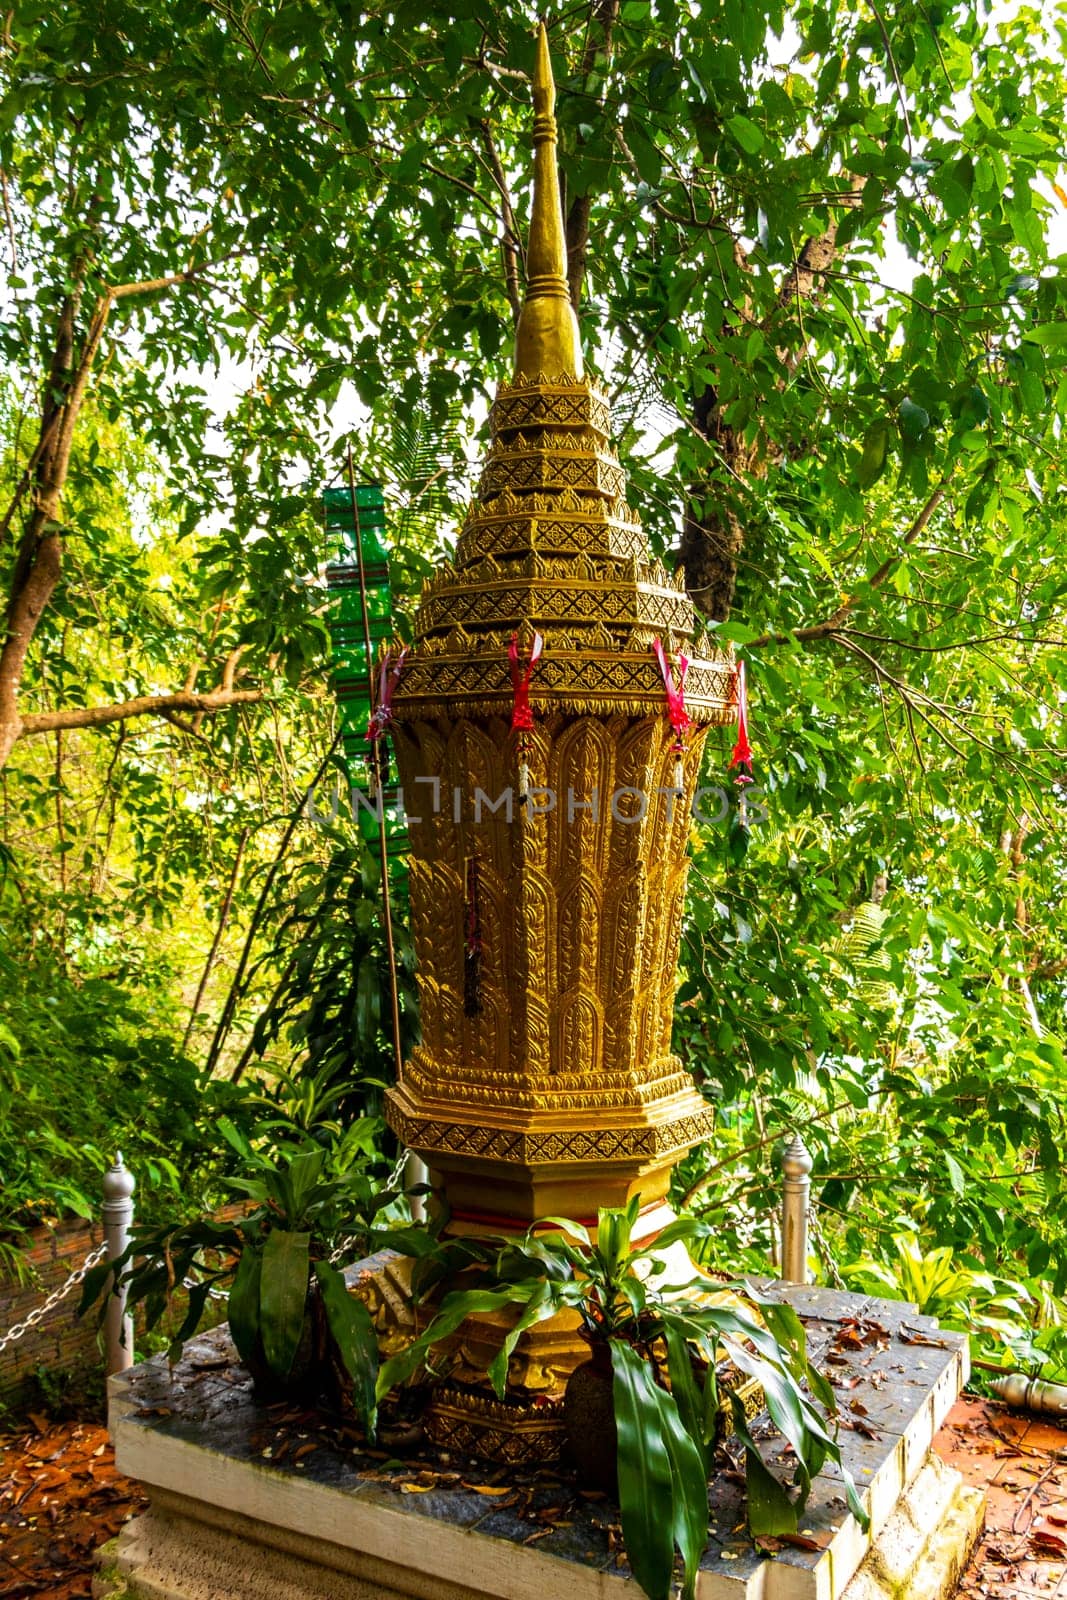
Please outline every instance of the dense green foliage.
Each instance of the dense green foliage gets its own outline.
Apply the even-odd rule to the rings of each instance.
[[[904,1286],[897,1236],[923,1258],[939,1247],[1021,1308],[1017,1323],[1057,1321],[1067,1280],[1061,1159],[1065,1119],[1064,736],[1067,665],[1061,437],[1067,402],[1062,150],[1064,10],[957,5],[596,3],[550,10],[572,259],[588,353],[616,393],[621,447],[654,546],[677,555],[713,630],[747,658],[765,824],[697,831],[677,1045],[720,1109],[715,1141],[689,1158],[679,1184],[717,1219],[715,1265],[766,1260],[777,1139],[799,1125],[816,1152],[827,1269],[869,1285],[871,1261]],[[520,269],[532,13],[521,5],[342,7],[298,0],[248,7],[18,4],[1,45],[0,153],[12,264],[4,329],[4,482],[16,496],[0,558],[12,604],[41,552],[62,555],[18,684],[20,731],[4,771],[4,931],[17,981],[4,992],[0,1052],[17,1154],[36,1127],[42,1169],[19,1199],[85,1184],[80,1156],[44,1161],[49,1139],[101,1149],[121,1119],[101,1080],[80,1099],[91,1128],[75,1126],[49,1096],[50,1019],[92,1018],[94,1078],[119,1078],[136,1028],[139,1082],[160,1059],[183,1085],[210,1059],[218,1078],[247,1060],[384,1081],[380,955],[371,872],[353,831],[289,825],[332,737],[313,491],[337,475],[343,434],[359,417],[359,468],[389,488],[401,609],[454,517],[457,416],[476,418],[508,361],[510,306]],[[143,693],[172,698],[154,718],[35,730],[33,717],[128,702]],[[58,518],[36,454],[57,405],[74,433]],[[446,462],[396,443],[413,416],[447,441]],[[224,692],[210,709],[174,703],[189,682]],[[726,732],[709,741],[708,780],[726,782]],[[67,1082],[86,1077],[66,1021]]]

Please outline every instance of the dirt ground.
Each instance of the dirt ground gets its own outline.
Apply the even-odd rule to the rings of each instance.
[[[124,1521],[146,1503],[136,1487],[116,1472],[105,1428],[87,1423],[55,1423],[35,1414],[25,1430],[0,1441],[0,1600],[46,1596],[53,1600],[90,1596],[95,1549],[116,1534]],[[988,1402],[965,1398],[956,1404],[934,1448],[971,1483],[987,1490],[987,1529],[960,1586],[964,1600],[1067,1600],[1067,1430]]]
[[[966,1597],[988,1597],[993,1600],[1067,1599],[1067,1431],[1048,1420],[1010,1411],[996,1403],[964,1397],[955,1405],[934,1446],[942,1458],[958,1470],[968,1483],[984,1489],[988,1498],[985,1534],[962,1580],[960,1595]]]
[[[53,1423],[42,1416],[32,1416],[27,1430],[0,1440],[0,1597],[6,1600],[45,1595],[51,1600],[69,1600],[90,1595],[95,1549],[116,1534],[125,1520],[147,1503],[136,1487],[116,1472],[106,1428],[88,1423]]]

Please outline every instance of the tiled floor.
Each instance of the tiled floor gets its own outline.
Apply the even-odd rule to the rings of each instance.
[[[961,1583],[960,1595],[966,1600],[1036,1600],[1067,1600],[1067,1430],[991,1402],[961,1398],[935,1441],[935,1450],[970,1483],[987,1491],[986,1531]]]

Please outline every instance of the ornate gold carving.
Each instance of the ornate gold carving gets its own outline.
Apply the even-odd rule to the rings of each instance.
[[[536,710],[543,713],[555,709],[596,714],[663,715],[663,682],[654,658],[592,649],[585,651],[566,650],[541,658],[530,696]],[[507,663],[507,636],[497,636],[478,654],[423,648],[404,669],[402,706],[399,687],[394,697],[394,719],[407,721],[411,716],[443,715],[449,701],[457,714],[482,715],[505,708],[510,716],[512,692]],[[686,702],[691,714],[718,722],[731,693],[732,675],[725,663],[693,662],[686,682]]]
[[[525,381],[501,385],[492,407],[491,426],[496,433],[523,430],[534,424],[549,425],[558,428],[574,426],[591,429],[605,440],[610,432],[611,421],[607,396],[587,384],[574,380],[569,383],[532,383]]]
[[[454,1120],[454,1109],[443,1103],[440,1120],[404,1114],[404,1089],[392,1092],[389,1121],[403,1144],[437,1157],[459,1154],[519,1166],[547,1164],[622,1162],[644,1164],[655,1160],[672,1165],[688,1148],[711,1135],[714,1125],[714,1110],[709,1106],[660,1126],[606,1128],[601,1125],[531,1132],[488,1125],[467,1125]]]
[[[473,1457],[509,1466],[558,1463],[563,1443],[563,1395],[551,1399],[542,1396],[502,1405],[488,1390],[444,1383],[435,1386],[424,1420],[427,1435],[433,1444],[457,1457]]]
[[[543,34],[535,85],[535,199],[528,260],[529,288],[518,329],[515,377],[500,387],[490,415],[491,447],[455,552],[425,587],[415,624],[415,646],[393,698],[393,734],[410,823],[412,921],[424,1034],[388,1104],[388,1119],[403,1141],[426,1155],[455,1209],[494,1213],[518,1223],[567,1208],[583,1216],[640,1192],[651,1207],[663,1197],[672,1161],[711,1131],[712,1113],[669,1050],[689,819],[706,729],[731,715],[732,658],[714,653],[691,662],[685,688],[693,728],[686,749],[684,798],[674,798],[674,740],[652,639],[689,654],[695,614],[680,579],[649,555],[610,436],[608,398],[583,373],[568,297],[553,144],[551,73]],[[535,719],[522,753],[534,794],[553,795],[523,819],[516,802],[518,762],[507,646],[514,632],[528,645],[536,628],[545,644],[529,689]],[[465,862],[479,861],[479,1014],[464,1006]],[[441,785],[436,810],[421,778]]]

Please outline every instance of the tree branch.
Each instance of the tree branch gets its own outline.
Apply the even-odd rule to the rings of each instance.
[[[761,648],[771,644],[785,644],[793,641],[808,642],[844,632],[843,623],[869,592],[880,588],[901,560],[905,549],[913,544],[926,527],[947,493],[947,477],[931,494],[902,538],[898,551],[886,559],[872,576],[861,593],[848,596],[833,614],[816,623],[783,633],[766,633],[749,643],[746,648]]]
[[[261,702],[265,697],[264,689],[232,690],[221,689],[203,694],[180,692],[167,695],[144,696],[106,706],[70,709],[53,712],[25,715],[21,720],[21,738],[59,729],[95,728],[145,715],[167,715],[177,712],[213,713],[232,705]]]
[[[476,123],[492,178],[500,196],[503,210],[501,245],[507,296],[516,323],[521,312],[522,300],[519,267],[520,242],[507,180],[488,120],[482,119]]]
[[[586,267],[591,213],[591,195],[574,196],[567,210],[565,225],[568,266],[568,286],[575,311],[579,310]],[[584,83],[600,61],[610,63],[614,29],[620,7],[620,0],[592,0],[587,21],[587,34],[579,68]],[[597,101],[602,115],[604,108],[603,87]],[[584,142],[579,135],[579,144]]]

